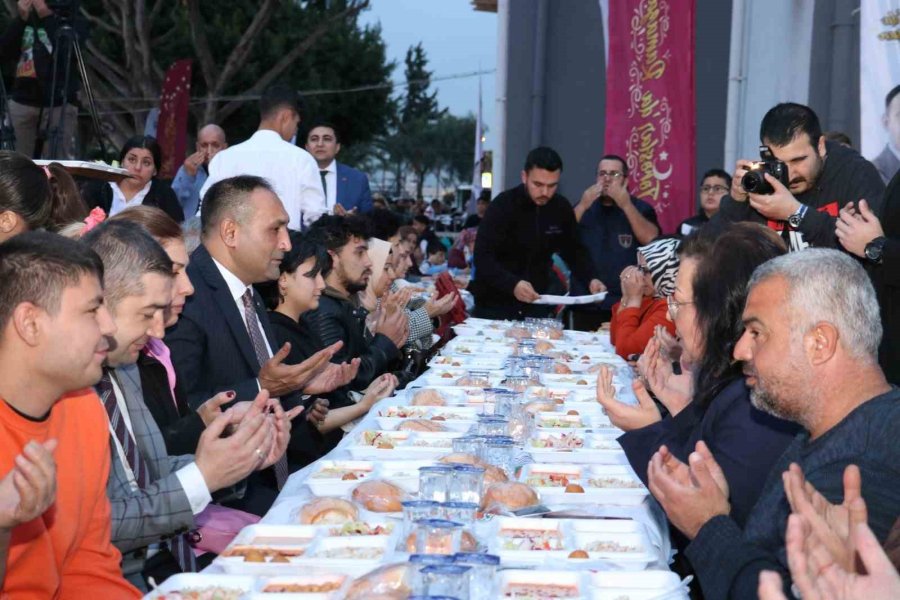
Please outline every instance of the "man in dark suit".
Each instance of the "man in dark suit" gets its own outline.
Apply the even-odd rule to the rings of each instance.
[[[104,265],[104,298],[117,328],[111,337],[102,378],[95,387],[109,417],[111,466],[106,490],[111,502],[112,541],[123,553],[123,570],[136,586],[143,587],[139,575],[160,577],[177,570],[197,570],[185,533],[194,527],[194,519],[212,500],[212,494],[239,482],[258,469],[267,468],[283,457],[289,440],[290,421],[276,402],[274,419],[267,417],[268,394],[262,390],[242,419],[233,411],[215,418],[201,436],[195,452],[177,457],[168,453],[161,433],[144,400],[144,393],[136,364],[140,352],[151,337],[160,338],[164,331],[164,313],[172,302],[173,265],[165,251],[142,227],[132,222],[108,222],[82,238],[100,257]],[[147,547],[163,542],[169,546],[148,559]],[[228,425],[236,426],[230,437],[220,437]]]
[[[343,343],[334,343],[296,366],[282,363],[291,348],[287,344],[279,348],[261,299],[251,284],[278,278],[282,255],[291,247],[287,231],[288,215],[274,191],[264,179],[253,176],[240,176],[216,182],[207,192],[201,211],[201,244],[193,253],[187,271],[196,292],[187,299],[180,321],[167,331],[165,342],[169,346],[177,377],[184,385],[189,403],[195,408],[219,391],[235,391],[235,401],[251,400],[264,388],[273,397],[279,397],[286,411],[306,402],[300,394],[324,394],[344,385],[354,378],[359,362],[336,364],[328,362]],[[294,421],[288,455],[291,469],[299,468],[318,457],[321,438],[316,428],[327,414],[327,401],[317,400],[307,410],[306,419]],[[243,502],[234,506],[263,515],[276,497],[280,483],[271,470],[252,479]]]
[[[373,209],[373,203],[368,178],[363,172],[336,161],[335,158],[341,147],[337,129],[329,123],[321,122],[314,124],[307,136],[306,149],[314,157],[317,162],[326,196],[326,206],[335,214],[343,215],[349,212],[367,213]]]
[[[882,118],[882,122],[888,135],[888,141],[880,154],[876,157],[872,161],[886,185],[890,182],[893,177],[900,169],[900,84],[890,90],[885,99],[885,112]]]

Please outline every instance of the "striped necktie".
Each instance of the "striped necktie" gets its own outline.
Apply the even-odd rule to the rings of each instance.
[[[245,315],[245,321],[249,336],[256,356],[261,368],[269,359],[269,352],[266,345],[264,337],[259,324],[254,304],[253,289],[248,287],[242,297]],[[285,455],[282,455],[274,465],[274,472],[278,489],[281,490],[288,479],[289,471]]]
[[[111,426],[118,441],[122,448],[129,467],[134,475],[136,483],[140,489],[145,489],[151,484],[149,468],[142,456],[130,431],[128,430],[113,389],[110,369],[104,369],[102,378],[96,386],[98,393],[107,413]],[[197,572],[197,566],[194,554],[189,542],[189,534],[183,534],[172,538],[169,542],[172,554],[184,572]]]

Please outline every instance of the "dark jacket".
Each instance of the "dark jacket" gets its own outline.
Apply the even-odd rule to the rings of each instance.
[[[647,466],[653,454],[664,444],[680,460],[687,463],[688,457],[700,440],[705,442],[722,468],[729,484],[733,519],[742,526],[755,503],[773,465],[791,442],[799,429],[797,425],[771,416],[754,408],[750,402],[749,391],[742,376],[731,381],[704,409],[693,402],[674,417],[669,417],[646,427],[628,432],[618,438],[632,467],[645,484],[647,483]]]
[[[10,93],[11,99],[21,104],[32,106],[50,106],[53,75],[53,56],[40,38],[44,33],[38,34],[41,29],[46,33],[46,39],[53,48],[56,44],[60,22],[58,17],[52,14],[40,20],[32,13],[32,21],[23,21],[20,16],[14,17],[0,37],[0,59],[7,61],[13,59],[18,61],[15,71],[16,75]],[[77,104],[77,94],[81,81],[72,54],[68,92],[63,94],[65,67],[64,57],[57,63],[57,94],[52,104],[57,107],[65,103]],[[74,27],[83,42],[87,40],[88,30],[86,21],[79,17],[74,20]],[[31,26],[29,47],[24,47],[26,29]],[[30,57],[22,57],[23,52],[28,53]]]
[[[880,363],[889,381],[896,385],[900,385],[900,171],[891,181],[885,194],[880,219],[887,240],[883,249],[881,265],[874,265],[867,261],[867,267],[878,297],[883,329],[883,335],[880,350]]]
[[[174,399],[170,388],[166,368],[157,359],[142,352],[139,356],[137,364],[144,396],[144,401],[161,431],[169,455],[194,454],[205,425],[196,411],[190,407],[179,383],[176,383]]]
[[[370,341],[366,341],[364,329],[367,312],[363,309],[357,308],[349,299],[327,286],[320,299],[318,308],[304,313],[301,317],[301,321],[318,339],[322,345],[317,350],[328,346],[342,339],[344,344],[331,360],[336,363],[347,362],[355,358],[360,358],[361,362],[357,377],[349,384],[352,390],[361,390],[368,386],[378,376],[391,370],[392,365],[400,355],[399,350],[389,338],[382,334],[376,334]]]
[[[202,244],[192,253],[187,272],[195,289],[194,294],[188,298],[178,323],[166,332],[165,342],[170,350],[178,381],[182,382],[189,404],[195,408],[220,391],[235,390],[236,401],[253,400],[259,392],[257,376],[261,368],[242,317],[222,276],[206,248]],[[288,456],[291,471],[303,466],[321,456],[321,434],[301,416],[293,421]],[[236,506],[258,515],[267,511],[277,494],[272,468],[251,476],[245,504]],[[279,348],[261,298],[257,292],[255,296],[256,311],[270,347],[275,351]],[[301,402],[300,394],[295,393],[281,398],[282,405],[288,410]]]
[[[303,320],[298,322],[276,311],[271,311],[269,315],[274,334],[279,344],[291,343],[291,350],[284,362],[288,364],[299,364],[326,346],[319,341],[316,335]],[[349,395],[349,385],[322,396],[329,401],[329,409],[335,409],[350,406],[353,402]],[[343,431],[339,429],[323,434],[322,452],[326,453],[336,446],[343,436]]]
[[[169,185],[155,178],[151,182],[151,187],[141,204],[159,208],[165,212],[174,220],[179,223],[184,222],[184,214],[180,203]],[[89,209],[100,206],[108,216],[112,203],[113,196],[111,187],[107,182],[94,180],[86,183],[82,188],[82,196]]]
[[[794,231],[785,221],[769,221],[751,207],[749,202],[737,202],[729,194],[722,198],[718,214],[723,221],[750,221],[766,224],[775,231],[782,232],[788,227],[791,251],[803,249],[809,245],[817,247],[840,248],[835,232],[836,219],[840,210],[848,203],[865,199],[875,213],[879,214],[884,192],[884,184],[874,166],[857,152],[838,143],[829,141],[825,143],[827,155],[820,177],[813,188],[794,197],[809,208],[798,230]]]
[[[573,272],[573,277],[588,282],[596,277],[595,269],[587,249],[579,241],[575,216],[571,204],[562,196],[556,193],[545,206],[539,207],[531,200],[523,184],[500,193],[490,204],[480,225],[474,251],[475,280],[469,286],[478,307],[522,307],[527,306],[515,299],[513,291],[517,283],[522,280],[528,281],[539,295],[546,292],[550,283],[552,255],[558,252]]]
[[[806,479],[831,503],[841,503],[843,498],[843,472],[847,465],[856,464],[861,470],[862,496],[866,501],[869,525],[880,542],[884,542],[900,511],[900,446],[895,442],[900,428],[900,390],[893,390],[862,404],[828,432],[812,442],[805,431],[797,435],[773,467],[743,529],[729,516],[718,516],[709,520],[686,549],[686,556],[697,574],[704,596],[709,599],[756,600],[759,576],[762,570],[779,571],[788,591],[791,585],[785,550],[785,530],[790,509],[784,493],[782,474],[792,462],[800,464]]]

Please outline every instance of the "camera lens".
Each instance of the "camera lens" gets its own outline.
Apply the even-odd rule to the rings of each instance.
[[[741,178],[741,185],[748,193],[755,193],[763,189],[766,182],[761,172],[757,171],[749,171]]]

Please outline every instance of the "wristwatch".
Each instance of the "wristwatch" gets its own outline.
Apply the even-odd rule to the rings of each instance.
[[[865,256],[868,260],[875,264],[881,264],[882,261],[883,249],[887,239],[883,236],[874,239],[867,244],[864,250]]]
[[[797,211],[788,218],[788,222],[791,227],[795,229],[799,227],[808,209],[808,206],[804,204],[801,204]]]

